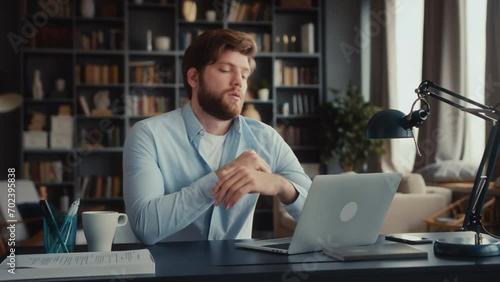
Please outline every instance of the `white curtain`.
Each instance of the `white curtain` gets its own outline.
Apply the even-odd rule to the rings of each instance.
[[[428,79],[445,88],[480,102],[484,101],[485,23],[486,0],[478,0],[473,2],[462,0],[454,0],[432,1],[427,0],[425,5],[424,34],[423,79]],[[419,136],[419,143],[423,156],[416,158],[414,169],[416,170],[429,164],[449,160],[461,160],[478,164],[484,148],[484,121],[456,109],[430,97],[431,115],[426,123],[421,128]],[[462,102],[446,94],[441,95],[457,103]]]
[[[388,10],[393,12],[393,16],[387,19],[388,78],[389,84],[389,108],[398,109],[404,112],[409,112],[412,104],[416,97],[413,91],[422,80],[422,56],[424,1],[422,0],[405,1],[397,0],[387,0],[386,5]],[[413,141],[406,139],[393,139],[388,141],[392,152],[382,163],[382,171],[388,171],[411,172],[413,168],[416,150],[415,146]]]
[[[387,97],[377,99],[385,102],[384,107],[398,109],[407,113],[416,97],[414,90],[422,80],[428,79],[441,86],[481,103],[484,102],[485,36],[486,0],[469,1],[459,0],[423,1],[385,0],[385,8],[387,16],[385,32],[386,47],[387,87]],[[381,162],[382,171],[394,171],[407,172],[416,170],[426,165],[446,160],[462,160],[478,163],[484,149],[484,121],[429,97],[428,101],[431,105],[431,115],[421,128],[414,132],[418,137],[418,143],[423,156],[417,157],[414,142],[409,139],[389,140],[386,148],[388,152]],[[446,94],[441,94],[447,98],[459,102]],[[378,67],[383,67],[382,61]],[[371,79],[375,78],[373,72]]]

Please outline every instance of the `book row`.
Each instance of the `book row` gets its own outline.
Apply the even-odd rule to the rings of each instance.
[[[70,180],[70,177],[65,173],[64,173],[62,161],[25,161],[23,165],[24,165],[24,179],[30,179],[36,182],[57,183],[61,183]]]
[[[139,61],[135,62],[130,62],[130,83],[147,84],[157,84],[172,83],[175,81],[174,72],[174,65],[166,63],[160,63],[153,61]]]
[[[120,83],[120,67],[116,64],[82,64],[84,65],[77,64],[75,67],[75,82],[77,85],[82,83],[85,84],[115,84]]]
[[[309,85],[318,83],[318,70],[317,66],[288,66],[282,59],[276,59],[275,62],[275,70],[274,68],[275,76],[275,86],[284,86]]]
[[[171,107],[170,102],[168,97],[163,96],[141,95],[143,96],[135,95],[127,96],[127,106],[130,115],[135,116],[150,116],[160,114],[170,110]]]
[[[99,175],[95,176],[87,175],[79,177],[80,188],[79,191],[79,197],[83,199],[94,198],[94,199],[103,198],[122,197],[122,178],[119,176],[107,176]]]
[[[77,36],[78,42],[77,46],[84,50],[94,50],[98,49],[113,50],[119,50],[124,48],[124,38],[123,31],[120,29],[111,28],[111,29],[88,31],[90,32],[77,31]]]
[[[316,134],[316,129],[310,127],[279,124],[275,128],[285,141],[285,142],[291,146],[303,146],[314,145],[315,141],[314,137]]]

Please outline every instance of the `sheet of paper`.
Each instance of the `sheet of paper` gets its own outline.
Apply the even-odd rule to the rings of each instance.
[[[18,255],[16,265],[19,268],[25,267],[34,268],[49,268],[70,267],[93,266],[104,266],[138,264],[147,264],[151,262],[151,253],[146,249],[139,250],[120,251],[106,252],[92,252],[72,253],[50,254]]]
[[[107,276],[118,277],[124,275],[132,275],[149,276],[155,274],[155,262],[149,250],[145,249],[136,250],[103,252],[93,252],[50,254],[30,254],[16,255],[14,269],[8,259],[4,260],[0,266],[0,281],[31,280],[38,280],[44,278],[62,278],[83,277],[96,276],[94,277]]]

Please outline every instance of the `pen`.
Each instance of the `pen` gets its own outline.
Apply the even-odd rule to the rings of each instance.
[[[64,243],[67,247],[67,242],[69,238],[70,232],[72,225],[72,221],[74,216],[76,216],[79,206],[80,200],[78,197],[71,205],[67,214],[63,222],[63,224],[61,229],[61,233],[65,238]],[[61,246],[58,246],[58,250],[59,248]]]
[[[65,251],[65,252],[69,252],[65,243],[64,242],[56,222],[53,214],[47,202],[47,200],[40,200],[40,202],[42,213],[46,220],[49,225],[49,226],[52,231],[51,233],[55,233],[56,240],[59,240],[63,247]]]
[[[62,225],[61,232],[62,236],[64,236],[64,244],[67,248],[67,244],[72,226],[72,221],[74,216],[76,216],[79,206],[80,200],[78,197],[72,204],[64,220]],[[56,253],[59,252],[61,245],[57,244],[52,246],[51,251],[52,252],[54,251],[53,248],[57,247]]]

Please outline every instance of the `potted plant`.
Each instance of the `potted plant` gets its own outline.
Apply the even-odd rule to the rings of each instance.
[[[365,137],[365,128],[367,123],[371,116],[381,109],[370,102],[365,102],[358,88],[350,82],[348,86],[345,90],[330,89],[336,97],[332,100],[321,104],[319,108],[319,112],[321,119],[320,128],[321,158],[322,162],[326,165],[332,157],[332,153],[338,156],[341,167],[346,171],[361,171],[365,165],[372,156],[380,156],[384,153],[382,140],[370,140]]]

